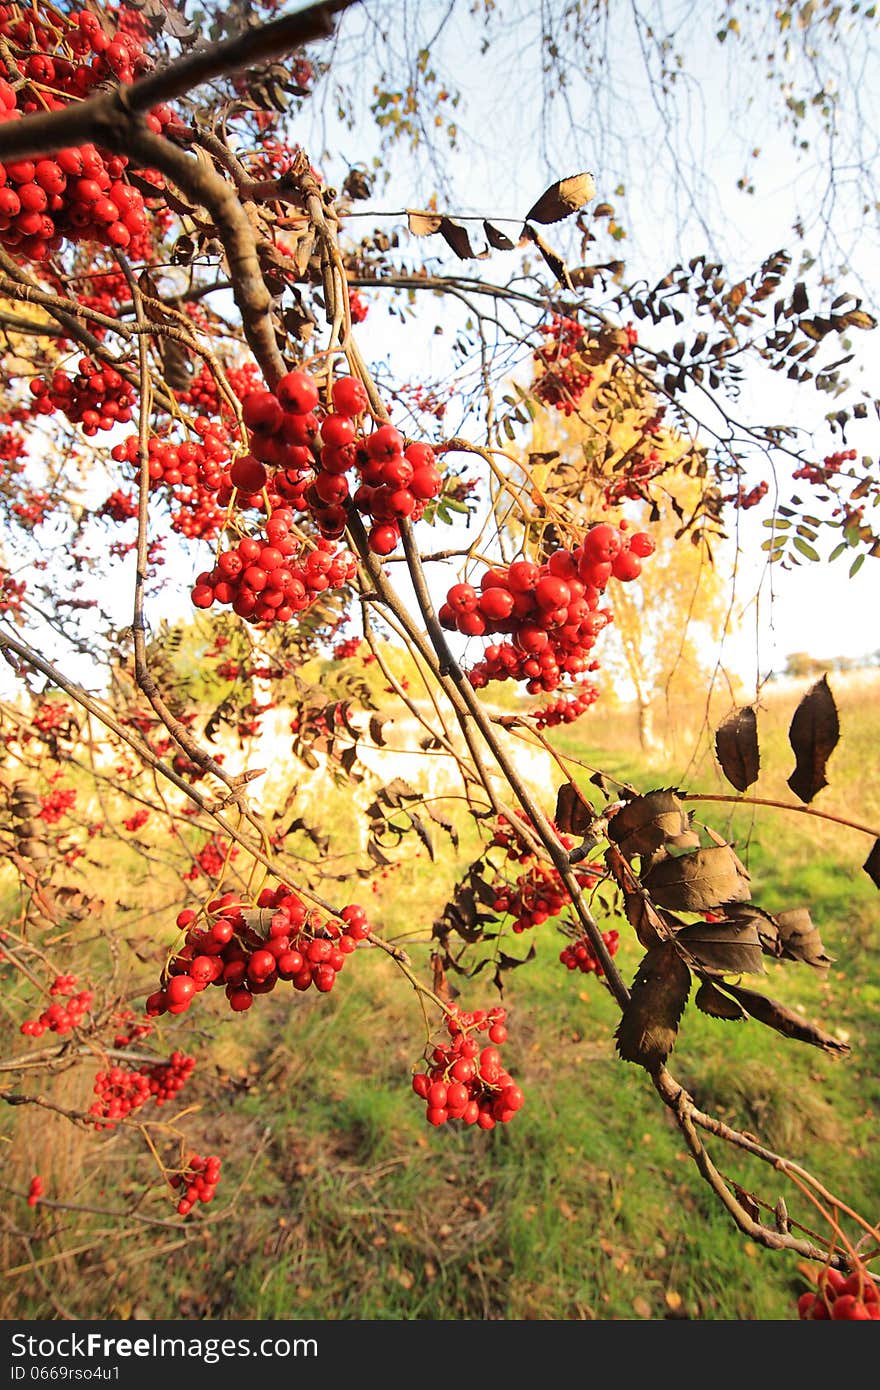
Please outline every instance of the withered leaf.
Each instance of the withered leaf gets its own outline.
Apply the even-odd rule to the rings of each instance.
[[[484,220],[483,224],[483,228],[488,244],[495,249],[505,251],[514,249],[515,243],[508,237],[489,222]]]
[[[749,885],[736,857],[729,847],[722,845],[698,850],[672,858],[666,858],[654,865],[642,877],[643,885],[657,903],[672,910],[701,911],[714,908],[723,903],[747,901],[750,897]]]
[[[564,261],[543,239],[535,229],[526,223],[523,229],[523,239],[533,243],[537,248],[557,280],[571,291],[574,287],[571,282],[568,270]]]
[[[880,839],[876,839],[870,852],[862,867],[872,880],[877,887],[880,888]]]
[[[433,234],[439,231],[443,219],[441,215],[428,211],[407,209],[408,230],[415,236],[424,236]]]
[[[862,310],[858,309],[854,309],[846,313],[840,317],[839,322],[843,327],[852,327],[864,330],[874,330],[877,326],[877,321],[873,316]]]
[[[586,171],[559,181],[550,186],[537,200],[526,214],[525,221],[532,220],[544,225],[564,219],[583,206],[595,196],[595,183],[592,175]]]
[[[559,830],[566,834],[585,835],[589,826],[595,818],[595,811],[576,786],[569,781],[559,785],[554,820]]]
[[[637,877],[617,849],[611,845],[604,856],[610,872],[623,894],[625,916],[632,926],[641,945],[648,949],[657,945],[668,937],[664,922],[642,888]]]
[[[703,980],[694,996],[694,1002],[701,1011],[712,1017],[730,1021],[742,1021],[747,1017],[746,1012],[738,1002],[731,998],[720,989],[711,980]]]
[[[736,998],[752,1017],[788,1037],[814,1045],[832,1054],[845,1055],[850,1051],[849,1045],[824,1032],[819,1026],[797,1015],[778,1002],[742,987],[725,982],[725,990]]]
[[[462,259],[478,258],[472,247],[466,228],[444,216],[440,220],[438,231],[456,255]]]
[[[381,867],[388,867],[393,861],[386,856],[375,839],[371,836],[368,841],[367,846],[367,852],[370,858]]]
[[[699,922],[685,927],[676,934],[676,943],[683,945],[696,962],[705,969],[717,974],[764,973],[761,944],[754,923],[725,920],[717,922]]]
[[[728,780],[739,792],[743,792],[757,780],[760,762],[755,711],[751,706],[734,711],[718,728],[715,737],[715,750],[721,768]]]
[[[661,789],[633,798],[610,818],[608,824],[608,837],[619,845],[622,853],[628,858],[652,853],[670,838],[685,834],[689,828],[689,820],[681,802],[671,789]]]
[[[435,857],[433,841],[430,832],[422,819],[413,811],[409,811],[408,815],[413,828],[426,847],[430,858],[433,863]]]
[[[384,736],[384,725],[390,721],[375,714],[370,717],[369,724],[369,729],[370,737],[377,746],[384,747],[386,743]]]
[[[690,972],[673,944],[663,943],[647,951],[640,963],[632,987],[630,1000],[621,1017],[615,1036],[619,1055],[624,1059],[651,1069],[663,1064],[674,1046],[678,1025],[688,997],[691,979]]]
[[[834,960],[825,952],[818,929],[812,921],[808,908],[797,908],[776,913],[775,918],[779,931],[781,955],[787,958],[801,961],[818,969],[827,969]]]
[[[789,730],[789,742],[795,754],[796,768],[788,780],[788,785],[798,798],[806,803],[810,802],[820,790],[828,784],[825,774],[827,761],[836,746],[840,736],[838,711],[825,675],[824,676],[806,692],[795,712]]]
[[[425,808],[431,819],[435,821],[449,836],[454,847],[458,847],[459,842],[459,838],[457,830],[453,822],[433,805],[429,803]]]

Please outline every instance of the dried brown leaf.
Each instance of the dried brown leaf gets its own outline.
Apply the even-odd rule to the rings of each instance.
[[[703,980],[695,994],[694,1003],[703,1012],[712,1017],[730,1021],[741,1021],[747,1018],[746,1012],[738,1002],[731,998],[720,989],[711,980]]]
[[[557,827],[563,833],[583,836],[595,818],[595,810],[573,783],[567,782],[561,784],[558,790],[554,820]]]
[[[670,839],[685,834],[689,829],[689,820],[681,802],[671,789],[661,789],[633,798],[610,819],[608,825],[608,837],[619,845],[622,853],[627,857],[650,854]]]
[[[870,852],[862,867],[877,887],[880,888],[880,837],[874,843]]]
[[[724,903],[747,901],[750,896],[748,881],[735,854],[724,844],[664,859],[650,868],[642,877],[643,886],[656,903],[673,910],[702,911],[715,908]]]
[[[734,712],[718,727],[715,737],[715,751],[723,773],[736,790],[743,792],[758,779],[760,761],[755,710],[751,707],[744,707]]]
[[[778,1002],[739,986],[725,982],[724,989],[738,1000],[752,1017],[788,1037],[815,1045],[832,1054],[845,1055],[850,1051],[849,1045],[832,1037],[818,1026],[794,1013]]]
[[[456,255],[461,259],[481,258],[472,248],[468,233],[466,228],[446,217],[442,217],[437,230]]]
[[[557,280],[567,288],[573,290],[573,286],[565,262],[543,239],[535,229],[526,223],[523,229],[523,239],[535,245]]]
[[[428,211],[409,209],[407,211],[408,230],[415,236],[424,236],[433,234],[439,231],[443,220],[441,215]]]
[[[484,220],[483,224],[483,228],[488,244],[494,249],[507,251],[515,248],[515,243],[508,237],[493,225],[489,222]]]
[[[798,798],[806,803],[810,802],[820,790],[828,784],[825,774],[827,761],[836,746],[840,735],[838,713],[827,679],[824,675],[806,693],[795,711],[789,730],[789,742],[795,754],[796,768],[788,780],[788,785]]]
[[[550,186],[533,205],[526,214],[524,221],[534,221],[544,225],[564,219],[583,206],[595,196],[595,184],[592,174],[583,172],[557,182]]]
[[[764,973],[762,950],[757,931],[753,923],[725,920],[717,922],[699,922],[683,928],[676,934],[676,943],[685,947],[688,953],[704,969],[717,974]]]
[[[618,1053],[623,1059],[637,1063],[649,1069],[663,1064],[674,1046],[678,1025],[686,1003],[691,981],[690,972],[673,943],[666,942],[650,949],[642,959],[633,982],[630,999],[622,1015],[615,1035]]]
[[[820,936],[819,930],[812,921],[809,908],[797,908],[775,913],[774,919],[778,927],[781,950],[780,954],[786,958],[801,961],[818,969],[827,969],[834,959],[826,954]]]

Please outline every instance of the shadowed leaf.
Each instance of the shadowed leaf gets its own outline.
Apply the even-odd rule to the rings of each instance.
[[[775,920],[778,925],[782,957],[801,961],[818,969],[828,969],[834,958],[826,954],[820,936],[819,930],[812,921],[808,908],[797,908],[775,913]]]
[[[459,224],[446,217],[442,217],[438,229],[446,242],[457,256],[462,259],[478,258],[472,247],[467,230]]]
[[[749,706],[736,711],[718,727],[715,737],[715,751],[723,773],[736,790],[743,792],[757,780],[760,762],[755,711]]]
[[[783,1005],[748,989],[725,982],[724,989],[743,1005],[749,1015],[787,1037],[812,1044],[832,1054],[844,1055],[850,1052],[848,1044],[833,1038],[818,1026],[790,1011]]]
[[[523,239],[534,244],[558,281],[571,291],[573,288],[565,262],[543,239],[537,231],[530,224],[526,223],[523,229]]]
[[[684,946],[697,963],[705,969],[719,974],[764,973],[761,944],[754,924],[726,920],[712,923],[700,922],[685,927],[676,934],[676,943]]]
[[[701,1011],[712,1017],[730,1021],[744,1021],[748,1015],[738,1002],[732,999],[709,980],[704,980],[700,985],[694,997],[694,1002]]]
[[[796,768],[788,780],[788,785],[798,798],[806,803],[810,802],[820,790],[828,784],[825,774],[827,762],[839,739],[839,724],[837,708],[826,677],[822,676],[806,693],[795,711],[789,731],[789,742],[795,754]]]
[[[558,790],[554,820],[559,830],[565,834],[585,835],[588,828],[595,818],[594,808],[586,800],[575,785],[569,781],[561,784]]]
[[[741,871],[741,866],[730,847],[722,845],[699,850],[673,858],[663,859],[642,876],[643,885],[657,903],[672,910],[701,911],[714,908],[723,903],[747,901],[750,896],[748,881]]]
[[[664,1063],[674,1045],[680,1019],[686,1003],[690,985],[690,972],[672,943],[664,943],[649,950],[643,958],[633,982],[630,1000],[621,1017],[615,1036],[619,1055],[625,1060],[637,1063],[650,1069]]]
[[[689,830],[689,820],[681,802],[672,790],[662,789],[634,798],[618,811],[608,821],[608,837],[619,845],[621,852],[628,858],[652,853],[669,839],[683,835]]]
[[[516,244],[508,237],[488,221],[483,221],[483,228],[485,235],[490,246],[497,250],[513,250]]]
[[[880,839],[876,839],[868,856],[863,865],[863,869],[869,876],[877,887],[880,888]]]
[[[550,186],[533,205],[526,214],[524,221],[532,220],[544,225],[564,219],[583,206],[595,196],[595,185],[593,177],[590,173],[584,172],[559,181]]]
[[[605,861],[623,896],[625,915],[632,926],[641,945],[647,949],[658,945],[668,934],[664,929],[663,920],[651,903],[635,875],[617,849],[612,845],[605,854]]]

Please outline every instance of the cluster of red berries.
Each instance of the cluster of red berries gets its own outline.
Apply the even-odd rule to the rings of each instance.
[[[136,1069],[126,1066],[116,1066],[96,1074],[93,1091],[97,1099],[89,1106],[89,1114],[95,1117],[97,1129],[112,1129],[116,1123],[141,1107],[152,1098],[158,1106],[174,1098],[186,1083],[195,1067],[195,1059],[175,1050],[168,1061],[145,1065]]]
[[[497,887],[492,910],[513,917],[512,929],[515,934],[520,934],[559,915],[570,901],[570,896],[554,866],[536,862],[528,867],[513,884],[503,883]],[[580,869],[575,875],[580,888],[591,889],[597,881],[596,873]],[[572,842],[566,843],[569,837],[561,837],[566,848],[570,848]]]
[[[445,1020],[451,1043],[441,1042],[434,1046],[427,1061],[427,1070],[415,1073],[411,1082],[415,1094],[426,1102],[426,1120],[436,1127],[454,1119],[489,1130],[499,1123],[508,1123],[524,1103],[523,1093],[503,1067],[499,1048],[507,1039],[506,1012],[502,1007],[466,1012],[453,1005]],[[488,1045],[481,1045],[478,1033],[488,1034]]]
[[[28,1192],[27,1200],[28,1206],[35,1207],[44,1193],[44,1186],[43,1179],[38,1175],[34,1175],[31,1179]]]
[[[169,1180],[172,1187],[177,1190],[183,1189],[183,1195],[177,1203],[177,1213],[181,1216],[187,1216],[197,1202],[210,1203],[213,1199],[220,1177],[222,1164],[219,1156],[213,1155],[204,1157],[196,1154],[190,1157],[186,1168],[183,1172],[172,1175]]]
[[[183,873],[184,880],[193,881],[198,878],[200,872],[210,879],[217,879],[221,874],[228,859],[234,859],[238,853],[237,847],[229,845],[224,837],[214,832],[210,836],[199,852],[194,856],[194,863],[190,870]]]
[[[141,808],[130,817],[123,819],[123,825],[126,830],[133,833],[142,827],[149,820],[149,811],[145,808]]]
[[[266,524],[264,542],[252,536],[243,537],[234,548],[221,552],[213,569],[199,574],[191,592],[192,603],[198,608],[205,609],[215,603],[230,604],[235,613],[250,622],[285,622],[311,605],[318,595],[329,589],[342,587],[354,577],[357,563],[350,553],[336,550],[331,541],[321,538],[315,549],[307,550],[291,533],[294,522],[292,510],[278,507]]]
[[[129,423],[132,418],[132,409],[136,397],[134,388],[112,367],[98,367],[88,356],[79,359],[77,375],[71,376],[62,371],[56,371],[48,382],[39,376],[30,382],[30,390],[34,400],[33,408],[35,413],[48,415],[60,409],[72,423],[81,424],[85,435],[93,436],[100,430],[111,430],[118,424]]]
[[[816,1292],[807,1291],[798,1298],[798,1315],[801,1320],[880,1320],[880,1289],[866,1269],[861,1266],[847,1276],[833,1268],[826,1268],[819,1275]]]
[[[625,468],[611,478],[602,488],[606,506],[615,506],[626,500],[649,500],[648,483],[663,471],[666,466],[657,450],[652,449],[645,453],[635,452],[627,458]],[[646,425],[644,431],[649,432]]]
[[[59,1035],[64,1035],[82,1023],[84,1017],[91,1009],[94,997],[92,991],[84,990],[70,996],[64,1004],[57,1001],[49,1005],[37,1018],[25,1020],[20,1027],[20,1032],[27,1037],[41,1037],[47,1030]],[[75,976],[58,976],[49,992],[56,995],[66,995],[75,985]],[[65,981],[74,982],[66,986]]]
[[[843,464],[847,462],[854,461],[857,457],[857,450],[852,449],[844,451],[839,451],[825,457],[821,465],[804,464],[792,472],[792,479],[804,479],[815,485],[821,485],[827,482],[830,476],[840,471]]]
[[[335,643],[332,650],[333,657],[337,660],[346,660],[356,655],[361,647],[363,639],[359,636],[355,636],[350,638],[340,640]]]
[[[243,904],[229,891],[207,904],[206,914],[209,924],[203,930],[196,925],[198,915],[189,908],[178,914],[177,926],[186,932],[185,943],[168,964],[161,988],[146,999],[146,1013],[151,1018],[166,1012],[179,1015],[189,1008],[196,994],[213,985],[224,987],[229,1006],[236,1013],[251,1008],[255,995],[271,992],[280,981],[290,981],[299,992],[313,986],[320,992],[330,992],[347,958],[370,933],[364,909],[353,904],[342,909],[341,922],[315,914],[286,884],[262,890],[254,907]]]
[[[38,814],[38,818],[43,820],[48,824],[55,824],[67,813],[75,803],[77,798],[76,789],[57,787],[41,797],[41,808]]]
[[[646,533],[627,534],[622,528],[601,522],[588,530],[581,547],[557,550],[541,565],[523,559],[484,571],[478,590],[468,583],[453,584],[438,614],[440,625],[468,636],[509,634],[513,641],[487,645],[483,660],[472,667],[468,677],[475,688],[482,688],[491,680],[524,680],[530,693],[556,690],[565,676],[576,676],[592,668],[590,653],[600,632],[611,620],[610,610],[599,608],[600,595],[612,577],[627,583],[640,575],[642,559],[653,552],[654,543]]]
[[[228,464],[232,453],[232,441],[226,426],[200,414],[191,423],[197,438],[179,442],[153,437],[148,444],[148,467],[150,488],[167,487],[179,509],[172,514],[172,529],[189,538],[212,538],[219,534],[225,521],[225,507],[232,495]],[[135,514],[128,499],[117,491],[103,505],[101,511],[119,521]],[[132,436],[111,450],[111,457],[116,461],[135,465],[139,456],[138,436]]]
[[[750,509],[759,504],[770,488],[767,480],[762,480],[758,484],[747,490],[742,484],[736,493],[727,495],[724,500],[731,503],[737,508],[743,510]]]
[[[605,972],[594,953],[591,945],[586,936],[580,935],[576,940],[565,947],[560,953],[560,962],[570,971],[578,970],[584,973],[594,973],[601,978]],[[602,939],[611,956],[615,955],[619,947],[619,934],[615,929],[602,934]]]
[[[573,723],[600,697],[598,688],[587,682],[581,682],[578,687],[578,694],[568,698],[562,696],[532,713],[530,719],[536,728],[540,729]]]
[[[143,256],[148,246],[148,220],[142,193],[124,180],[128,158],[99,151],[93,144],[65,149],[48,158],[10,160],[0,166],[0,243],[30,260],[42,261],[67,238],[76,241],[95,241]],[[21,83],[0,80],[0,121],[14,121],[37,111],[61,109],[88,96],[98,85],[114,81],[130,83],[151,65],[141,46],[146,31],[139,16],[110,33],[96,14],[83,10],[64,15],[55,8],[43,18],[11,5],[0,5],[0,36],[12,42]],[[162,105],[146,119],[152,130],[160,133],[172,118],[171,109]],[[121,7],[119,17],[135,15]]]
[[[576,320],[554,313],[550,324],[543,331],[544,341],[532,354],[541,371],[534,388],[534,395],[544,403],[561,411],[567,416],[575,411],[584,393],[592,382],[593,376],[580,362],[573,360],[583,344],[583,328]]]

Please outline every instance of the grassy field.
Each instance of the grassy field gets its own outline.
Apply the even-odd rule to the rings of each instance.
[[[537,959],[509,976],[504,996],[511,1029],[504,1060],[528,1097],[515,1121],[490,1133],[429,1128],[408,1083],[425,1039],[420,1005],[408,981],[375,951],[358,953],[331,995],[268,994],[246,1017],[231,1016],[217,1003],[162,1025],[162,1041],[205,1058],[175,1115],[152,1138],[223,1155],[224,1173],[215,1203],[184,1223],[175,1217],[148,1151],[123,1129],[95,1137],[50,1111],[17,1106],[4,1114],[5,1186],[21,1193],[38,1163],[48,1191],[66,1208],[8,1203],[1,1243],[0,1315],[6,1318],[635,1319],[791,1319],[806,1277],[794,1256],[760,1249],[739,1233],[701,1177],[645,1075],[615,1055],[616,1005],[594,976],[572,976],[558,964],[559,937],[550,924],[536,931]],[[695,816],[732,840],[751,875],[753,900],[770,911],[808,905],[834,963],[826,973],[792,962],[769,962],[766,981],[747,980],[851,1044],[842,1061],[750,1022],[723,1023],[687,1009],[669,1066],[702,1107],[807,1167],[835,1195],[873,1223],[880,1221],[880,1172],[875,1161],[880,1107],[880,967],[876,935],[877,891],[861,868],[871,836],[818,817],[760,806],[695,800]],[[670,785],[707,795],[731,795],[706,748],[684,747],[683,733],[649,764],[633,755],[633,718],[598,708],[554,739],[588,790],[592,767],[644,790]],[[843,732],[814,808],[868,826],[880,824],[878,687],[832,680]],[[434,863],[409,847],[374,899],[386,936],[405,935],[416,967],[427,964],[429,928],[456,878],[457,864],[447,847]],[[794,764],[785,733],[804,684],[770,691],[758,713],[763,768],[750,796],[794,803],[785,781]],[[795,1185],[758,1161],[713,1140],[712,1157],[725,1175],[771,1209],[782,1194],[792,1216],[826,1240],[828,1220]],[[88,1099],[88,1079],[71,1070],[40,1082],[47,1100],[70,1107]],[[462,986],[465,1008],[495,1002],[486,975]],[[630,981],[642,952],[626,928],[617,963]],[[149,883],[157,908],[174,895],[156,863]],[[107,863],[107,898],[115,891],[112,862]],[[133,987],[150,977],[134,964]]]

